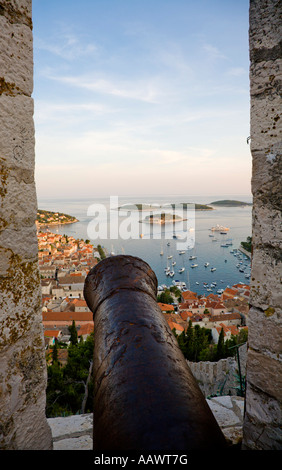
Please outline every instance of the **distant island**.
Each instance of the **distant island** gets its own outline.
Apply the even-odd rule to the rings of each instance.
[[[186,209],[186,210],[191,208],[191,209],[195,208],[195,210],[200,210],[198,211],[205,210],[214,210],[214,208],[210,207],[211,206],[205,204],[189,203],[177,203],[175,204],[171,204],[171,206],[173,209],[178,207],[181,208]]]
[[[209,206],[210,205],[191,203],[174,203],[170,204],[168,203],[163,205],[151,204],[147,204],[138,203],[134,204],[126,204],[117,208],[117,210],[146,211],[151,211],[160,210],[161,208],[168,209],[173,209],[177,208],[184,209],[194,208],[195,206],[195,210],[213,210],[215,209]]]
[[[39,226],[60,225],[65,224],[69,224],[74,223],[79,221],[74,217],[63,213],[37,209],[37,215],[36,224]]]
[[[210,203],[211,205],[222,206],[232,207],[245,206],[251,206],[252,204],[253,203],[242,202],[244,201],[230,200],[218,200],[220,201],[215,201]]]
[[[160,210],[161,205],[155,205],[147,204],[137,203],[135,204],[125,204],[116,208],[118,210],[128,210],[135,211],[133,210],[140,211],[145,211]]]

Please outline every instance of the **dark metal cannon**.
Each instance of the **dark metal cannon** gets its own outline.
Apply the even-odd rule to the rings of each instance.
[[[190,370],[173,334],[170,329],[156,301],[157,279],[149,265],[139,258],[123,255],[106,258],[90,271],[85,281],[84,294],[87,304],[93,313],[95,328],[94,357],[94,426],[93,441],[95,450],[152,450],[165,451],[172,450],[217,449],[226,447],[226,441],[203,395]]]

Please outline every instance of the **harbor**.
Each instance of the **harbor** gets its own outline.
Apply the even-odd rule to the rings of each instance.
[[[127,219],[121,217],[118,211],[112,211],[111,217],[101,222],[101,231],[109,236],[93,240],[88,234],[88,228],[91,222],[91,217],[86,214],[93,201],[89,200],[69,200],[53,201],[49,199],[40,203],[41,207],[56,210],[74,215],[80,221],[74,224],[58,227],[59,233],[71,235],[76,238],[91,239],[91,243],[100,244],[108,254],[128,254],[139,257],[147,262],[156,274],[159,287],[177,285],[184,289],[190,289],[202,295],[220,290],[240,282],[248,285],[250,278],[250,258],[241,251],[241,242],[251,235],[251,206],[241,207],[218,207],[212,211],[196,211],[194,219],[187,222],[191,226],[183,226],[183,222],[165,225],[151,224],[140,224],[138,211],[130,214],[131,221],[136,220],[136,225],[140,231],[139,235],[135,237],[122,237],[110,238],[109,222],[121,220],[121,225]],[[184,197],[172,198],[172,202],[183,201]],[[198,202],[207,202],[207,197],[198,198]],[[159,198],[155,202],[168,202],[166,198]],[[109,206],[109,201],[101,198],[100,202]],[[130,202],[130,198],[123,198],[122,203]],[[150,198],[142,198],[146,202],[152,202]],[[220,230],[210,230],[218,225]],[[144,213],[142,219],[148,214]]]

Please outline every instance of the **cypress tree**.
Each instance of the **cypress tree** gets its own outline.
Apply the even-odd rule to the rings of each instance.
[[[75,321],[73,319],[72,325],[73,326],[69,327],[70,335],[70,340],[71,344],[75,346],[78,342],[78,337],[77,330],[75,325]]]
[[[217,360],[221,359],[225,357],[225,350],[224,337],[224,333],[223,328],[222,328],[220,333],[218,342],[217,347],[217,351],[216,356]]]

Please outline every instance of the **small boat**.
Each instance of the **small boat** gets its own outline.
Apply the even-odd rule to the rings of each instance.
[[[174,260],[172,263],[172,266],[175,266],[176,264],[176,262]]]
[[[211,267],[211,272],[215,271],[216,269],[214,266],[212,269]]]
[[[170,242],[169,243],[168,241],[167,246],[170,246]]]
[[[179,255],[181,255],[187,253],[183,250],[181,251],[179,251]]]
[[[160,256],[164,256],[162,255],[164,254],[162,250],[160,253]]]
[[[173,258],[172,257],[172,255],[170,255],[166,258],[169,259]]]
[[[206,267],[210,265],[209,264],[211,263],[207,262],[203,265]]]
[[[198,264],[193,264],[192,263],[191,268],[194,268],[198,266]]]
[[[179,273],[181,273],[185,271],[185,268],[184,267],[179,269]]]
[[[215,237],[212,241],[213,242],[217,242],[218,241]]]
[[[197,258],[197,256],[193,255],[192,254],[189,258],[189,260],[192,260]]]
[[[175,271],[172,271],[169,273],[170,277],[173,277],[175,273],[173,272]]]
[[[199,285],[199,282],[196,281],[196,285]]]

